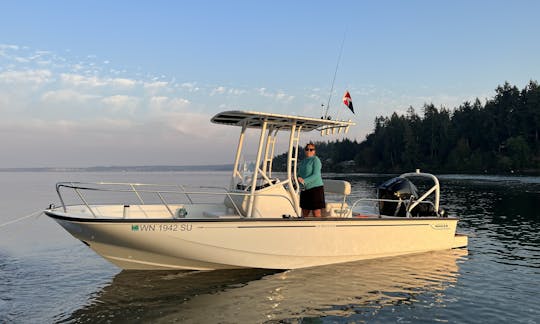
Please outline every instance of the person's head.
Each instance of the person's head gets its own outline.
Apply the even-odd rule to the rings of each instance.
[[[305,155],[307,157],[311,157],[315,155],[316,154],[315,145],[311,142],[307,144],[306,145],[304,149]]]

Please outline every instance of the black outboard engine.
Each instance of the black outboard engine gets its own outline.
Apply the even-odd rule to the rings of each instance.
[[[385,182],[378,187],[378,194],[377,192],[378,199],[393,200],[396,201],[379,201],[379,211],[380,215],[395,216],[406,216],[406,207],[410,201],[418,198],[417,188],[411,181],[405,178],[397,177]]]

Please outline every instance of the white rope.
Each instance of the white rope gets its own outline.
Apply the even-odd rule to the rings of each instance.
[[[6,226],[20,221],[30,217],[38,215],[42,213],[42,210],[38,210],[30,214],[19,218],[2,224],[0,224],[0,228]]]

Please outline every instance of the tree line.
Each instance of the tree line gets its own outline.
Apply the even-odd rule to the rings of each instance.
[[[346,139],[329,142],[317,142],[317,154],[323,163],[324,172],[397,172],[410,171],[418,168],[432,172],[503,173],[507,172],[534,173],[540,172],[540,87],[537,81],[531,81],[521,90],[508,83],[497,87],[495,96],[483,103],[478,98],[472,102],[466,101],[452,111],[444,107],[436,108],[433,103],[423,105],[421,117],[411,105],[405,114],[394,113],[389,117],[379,116],[375,118],[374,129],[362,142]],[[274,166],[285,170],[286,155],[280,155],[274,159]],[[299,157],[303,159],[303,150]]]

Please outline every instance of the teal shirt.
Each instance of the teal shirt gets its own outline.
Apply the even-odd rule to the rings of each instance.
[[[321,173],[322,164],[320,160],[317,156],[312,156],[301,161],[298,167],[298,176],[304,179],[304,185],[306,190],[324,185],[323,184]]]

